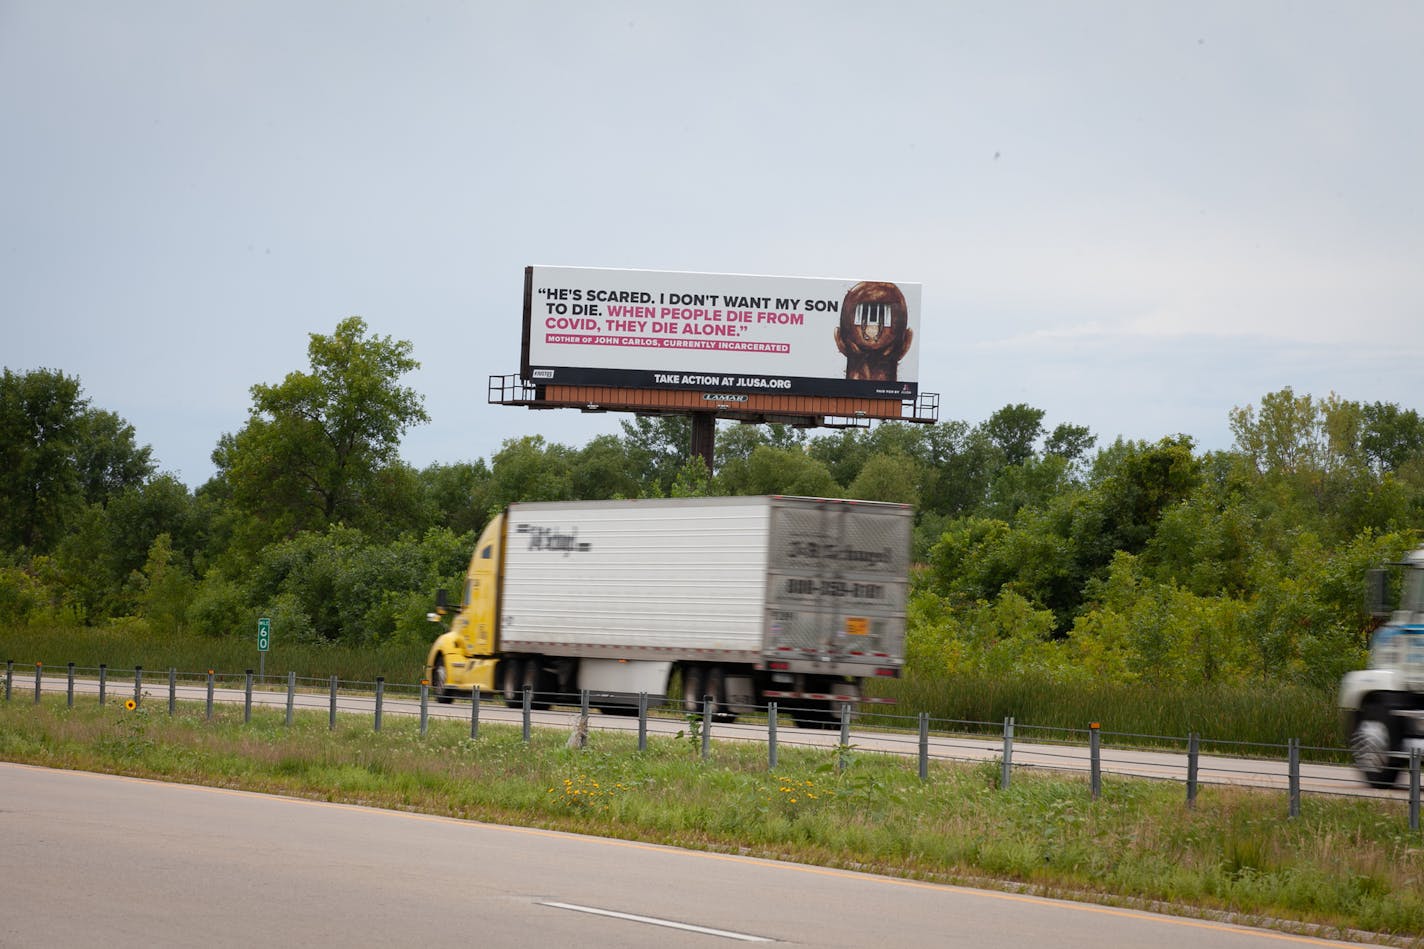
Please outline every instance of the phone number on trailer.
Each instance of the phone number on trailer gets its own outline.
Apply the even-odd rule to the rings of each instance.
[[[826,580],[821,581],[811,578],[794,578],[787,578],[786,589],[787,594],[803,596],[850,597],[857,599],[878,600],[884,598],[886,588],[881,584]]]

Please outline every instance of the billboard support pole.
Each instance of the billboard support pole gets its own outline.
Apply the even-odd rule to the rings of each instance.
[[[710,412],[692,412],[691,417],[691,456],[700,456],[704,461],[709,475],[713,473],[714,468],[713,464],[715,440],[715,414]]]

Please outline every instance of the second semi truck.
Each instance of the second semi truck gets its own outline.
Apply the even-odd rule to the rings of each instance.
[[[1396,566],[1401,570],[1399,599],[1393,610],[1389,604],[1387,575],[1384,569],[1370,571],[1369,594],[1370,610],[1382,623],[1372,636],[1369,668],[1346,673],[1341,684],[1338,703],[1345,716],[1346,729],[1356,765],[1371,786],[1383,788],[1394,786],[1401,770],[1409,769],[1411,752],[1424,749],[1424,547],[1408,553]]]

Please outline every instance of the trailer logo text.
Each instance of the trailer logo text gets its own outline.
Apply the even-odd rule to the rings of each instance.
[[[573,552],[588,552],[591,548],[591,543],[578,541],[578,531],[576,527],[566,534],[558,528],[526,524],[517,524],[514,532],[529,536],[528,550],[562,551],[566,556]]]
[[[888,565],[894,563],[894,555],[890,549],[884,548],[878,550],[862,549],[834,543],[811,541],[794,541],[789,544],[788,554],[791,559],[811,559],[869,566]]]

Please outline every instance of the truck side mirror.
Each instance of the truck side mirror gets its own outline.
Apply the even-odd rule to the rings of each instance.
[[[1388,572],[1380,567],[1366,571],[1365,607],[1367,612],[1377,618],[1386,618],[1390,612],[1388,604]]]
[[[438,588],[435,594],[435,611],[439,614],[443,614],[448,611],[449,602],[448,604],[447,591],[443,588]]]

